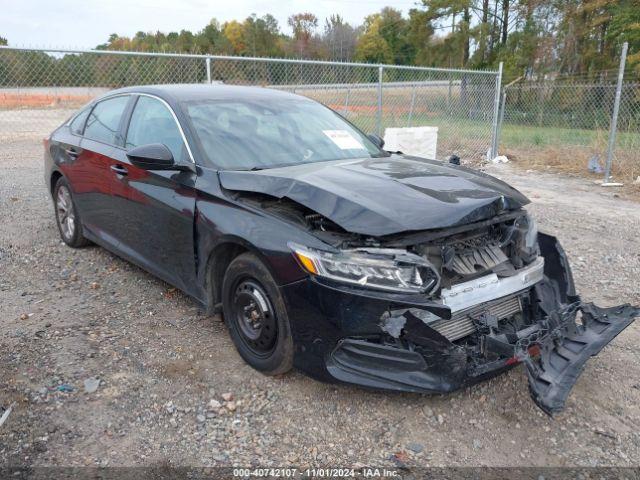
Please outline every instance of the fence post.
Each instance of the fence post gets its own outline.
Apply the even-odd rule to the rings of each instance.
[[[611,178],[611,170],[617,130],[617,122],[622,91],[624,72],[628,47],[628,41],[623,44],[620,61],[616,92],[612,116],[610,124],[610,129],[606,164],[604,182],[609,182]]]
[[[347,90],[345,100],[344,111],[344,115],[346,116],[348,115],[349,103],[350,92],[350,88],[347,88]]]
[[[411,127],[412,125],[412,120],[415,103],[416,91],[416,86],[414,85],[413,87],[411,100],[408,119],[408,125],[406,126]]]
[[[502,99],[500,107],[500,111],[497,130],[497,136],[498,140],[496,143],[496,151],[497,149],[498,143],[501,136],[504,117],[506,106],[507,96],[507,92],[508,86],[505,86],[502,93]]]
[[[211,84],[212,83],[211,72],[211,59],[210,57],[206,57],[206,67],[207,79],[207,83]]]
[[[378,69],[377,104],[376,128],[378,136],[382,137],[383,133],[382,132],[382,92],[383,70],[383,66],[379,66]]]
[[[503,62],[500,62],[495,85],[494,108],[493,114],[492,137],[490,151],[490,156],[489,161],[497,156],[498,143],[499,139],[498,128],[499,113],[501,96],[501,89],[503,70]]]

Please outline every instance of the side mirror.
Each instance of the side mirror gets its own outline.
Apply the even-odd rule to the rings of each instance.
[[[172,153],[164,144],[155,143],[153,144],[142,145],[132,149],[127,152],[127,156],[134,166],[147,170],[178,170],[180,171],[187,170],[191,171],[192,169],[185,165],[177,165],[174,160]]]
[[[381,149],[384,147],[384,141],[379,135],[371,133],[366,136],[377,146]]]

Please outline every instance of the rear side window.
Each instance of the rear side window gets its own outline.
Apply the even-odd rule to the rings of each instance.
[[[75,119],[71,122],[70,126],[71,132],[77,135],[82,135],[86,121],[91,109],[87,108],[75,117]]]
[[[90,114],[87,121],[84,133],[85,137],[107,144],[118,145],[122,144],[118,134],[121,118],[129,100],[129,96],[120,96],[99,102],[93,109]]]
[[[125,145],[127,149],[133,148],[138,146],[156,143],[164,144],[172,152],[174,159],[179,162],[187,159],[186,149],[178,126],[172,114],[164,104],[158,100],[152,97],[140,96],[131,117]]]

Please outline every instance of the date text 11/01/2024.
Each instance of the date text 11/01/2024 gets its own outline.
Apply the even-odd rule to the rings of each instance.
[[[364,467],[360,469],[350,468],[310,468],[302,469],[285,467],[283,468],[237,468],[233,470],[233,476],[237,478],[247,478],[258,477],[271,478],[275,477],[288,478],[295,478],[299,476],[305,478],[392,478],[398,476],[398,472],[393,469],[370,467]]]

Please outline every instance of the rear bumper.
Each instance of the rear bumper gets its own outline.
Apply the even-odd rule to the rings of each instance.
[[[414,295],[395,295],[333,284],[310,278],[282,287],[296,348],[295,363],[297,368],[320,380],[349,383],[371,388],[426,393],[446,393],[491,377],[520,362],[527,364],[530,391],[535,402],[546,412],[552,414],[562,409],[565,400],[588,358],[597,353],[640,314],[640,310],[626,306],[603,310],[581,302],[574,291],[571,273],[564,253],[555,238],[540,234],[540,247],[545,261],[533,264],[519,276],[510,277],[506,282],[486,282],[469,295],[449,295],[456,292],[445,292],[445,300],[451,307]],[[491,300],[518,299],[524,324],[515,331],[500,316],[500,312],[512,311],[506,308],[493,308]],[[472,334],[463,338],[451,337],[458,330],[437,328],[441,323],[472,310]],[[578,311],[589,318],[583,326],[575,324]],[[559,364],[559,358],[567,359]]]

